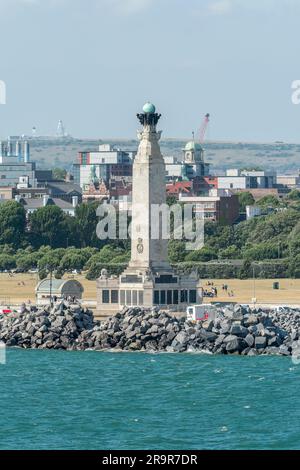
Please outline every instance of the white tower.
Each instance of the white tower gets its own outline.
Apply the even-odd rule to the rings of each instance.
[[[57,130],[57,137],[61,138],[65,137],[66,133],[65,135],[65,128],[62,120],[59,120]]]

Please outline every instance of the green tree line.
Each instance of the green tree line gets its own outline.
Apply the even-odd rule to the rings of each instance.
[[[27,220],[23,206],[15,201],[0,203],[0,271],[16,269],[23,272],[33,269],[38,269],[42,276],[51,268],[59,277],[66,271],[75,269],[88,271],[88,278],[96,278],[104,267],[112,274],[122,272],[130,257],[130,240],[99,240],[96,234],[96,227],[99,220],[96,213],[98,204],[82,204],[76,208],[75,217],[68,216],[56,206],[46,206],[29,215]],[[212,222],[205,222],[205,246],[201,250],[187,251],[185,241],[171,240],[169,244],[169,258],[171,263],[187,270],[199,269],[204,277],[213,272],[216,277],[246,277],[251,275],[251,266],[261,264],[260,275],[275,277],[300,277],[300,191],[292,191],[284,201],[268,196],[259,202],[262,207],[272,208],[272,212],[263,216],[240,222],[233,226],[221,226]],[[246,192],[240,201],[241,211],[251,200]],[[232,262],[240,259],[239,265]]]

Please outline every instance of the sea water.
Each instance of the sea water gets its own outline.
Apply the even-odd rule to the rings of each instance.
[[[197,354],[164,354],[79,352],[9,349],[6,364],[0,365],[1,408],[0,449],[170,449],[174,450],[205,449],[300,449],[300,366],[294,365],[290,358],[274,357],[213,356]]]

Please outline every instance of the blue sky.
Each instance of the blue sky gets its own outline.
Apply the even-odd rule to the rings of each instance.
[[[300,78],[300,41],[299,24],[300,4],[299,0],[0,0],[0,79],[5,81],[7,88],[7,105],[0,105],[0,135],[29,133],[35,124],[40,134],[55,133],[58,119],[63,119],[70,134],[80,137],[115,137],[134,138],[138,126],[135,114],[147,100],[153,101],[163,115],[161,123],[165,136],[187,138],[200,127],[202,118],[207,111],[211,113],[209,138],[224,140],[268,141],[283,140],[300,142],[300,107],[291,103],[291,82]]]

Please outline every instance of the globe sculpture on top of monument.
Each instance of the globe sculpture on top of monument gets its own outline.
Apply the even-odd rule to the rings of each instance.
[[[168,239],[164,235],[162,228],[162,212],[153,218],[153,210],[166,205],[165,163],[160,150],[159,142],[161,135],[161,131],[157,131],[156,127],[161,115],[157,113],[154,104],[146,103],[143,108],[143,113],[136,115],[143,128],[137,133],[140,143],[133,167],[132,213],[131,236],[131,259],[126,270],[118,277],[101,276],[97,281],[97,309],[99,315],[109,315],[117,312],[125,306],[141,306],[147,308],[157,306],[172,310],[185,311],[187,305],[201,303],[202,301],[200,284],[195,273],[189,276],[177,274],[170,265],[168,259]]]

